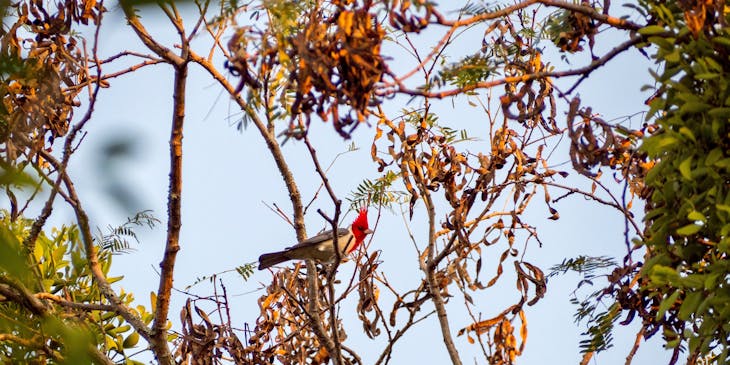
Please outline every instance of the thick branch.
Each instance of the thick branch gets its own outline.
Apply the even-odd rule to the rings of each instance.
[[[39,349],[43,348],[43,344],[36,341],[36,339],[31,339],[23,338],[10,334],[6,334],[0,333],[0,343],[8,341],[13,342],[25,347],[30,348],[35,348]]]
[[[157,358],[158,362],[162,364],[173,364],[173,358],[167,343],[167,326],[175,263],[177,254],[180,249],[179,239],[182,222],[181,215],[182,169],[182,150],[183,128],[185,113],[185,92],[187,77],[189,57],[189,44],[187,43],[181,17],[174,7],[172,13],[165,4],[160,4],[161,8],[168,16],[178,32],[181,40],[181,55],[175,54],[168,48],[155,41],[140,22],[130,4],[121,4],[130,25],[142,42],[153,52],[171,64],[175,70],[175,76],[173,90],[173,116],[169,143],[170,149],[170,168],[168,198],[168,221],[166,242],[164,256],[160,264],[161,270],[154,318],[151,332],[150,345]]]
[[[0,295],[4,296],[12,301],[25,307],[33,313],[37,315],[44,316],[46,315],[49,309],[44,303],[37,298],[21,283],[13,277],[6,275],[0,275]]]
[[[152,327],[152,338],[151,346],[161,364],[172,364],[173,360],[167,342],[167,325],[176,256],[180,248],[179,241],[180,231],[182,223],[181,214],[182,179],[183,145],[183,129],[185,114],[185,93],[188,68],[186,62],[181,65],[175,67],[175,74],[173,96],[173,118],[169,143],[170,153],[170,168],[168,198],[168,219],[166,245],[163,259],[160,264],[161,270],[154,321]]]
[[[324,323],[320,315],[319,294],[319,290],[318,275],[315,262],[312,260],[306,260],[308,287],[308,294],[310,298],[307,310],[311,318],[312,324],[312,329],[318,339],[325,347],[330,354],[334,354],[337,348],[333,340],[327,333],[322,324]],[[335,361],[335,365],[341,365],[341,362]],[[337,356],[333,359],[339,359],[341,356]],[[334,327],[332,331],[336,330]]]

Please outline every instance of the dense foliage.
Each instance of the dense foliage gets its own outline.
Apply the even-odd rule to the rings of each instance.
[[[646,176],[646,186],[651,189],[646,212],[646,261],[642,270],[641,294],[646,304],[630,309],[640,311],[648,332],[661,331],[669,347],[676,348],[674,360],[685,345],[691,364],[704,357],[718,363],[727,363],[730,337],[730,256],[730,122],[730,62],[730,33],[727,4],[716,2],[646,3],[648,14],[657,23],[640,31],[657,50],[654,57],[661,68],[655,75],[658,88],[656,96],[650,103],[650,117],[658,124],[659,131],[645,140],[642,147],[657,163]]]

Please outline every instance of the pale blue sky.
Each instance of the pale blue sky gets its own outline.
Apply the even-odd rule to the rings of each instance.
[[[264,205],[275,203],[287,212],[291,208],[281,179],[257,131],[252,127],[240,134],[231,124],[240,115],[213,81],[192,64],[188,86],[184,149],[183,224],[180,250],[176,267],[175,286],[182,289],[199,278],[253,261],[262,253],[290,245],[294,240],[294,231]],[[110,81],[112,87],[101,91],[95,114],[87,129],[89,133],[71,166],[71,173],[95,225],[101,227],[122,223],[129,213],[107,196],[108,181],[118,181],[137,197],[140,209],[151,209],[164,222],[153,231],[140,229],[141,242],[133,253],[115,257],[113,273],[126,275],[121,287],[135,293],[140,302],[148,305],[148,292],[157,290],[157,269],[164,247],[168,161],[168,138],[171,110],[172,68],[158,64]],[[556,204],[562,219],[554,222],[546,219],[549,214],[540,201],[535,201],[527,219],[538,227],[544,247],[531,243],[525,258],[546,270],[566,257],[582,255],[608,255],[620,258],[625,254],[622,219],[617,213],[577,197]],[[573,274],[551,279],[546,297],[528,310],[529,336],[525,354],[518,360],[520,364],[566,364],[579,362],[578,334],[586,328],[573,324],[574,307],[567,301],[578,280]],[[584,104],[589,104],[608,121],[644,110],[643,101],[648,95],[638,92],[642,85],[650,82],[646,70],[653,64],[633,49],[594,73],[579,89]],[[381,268],[399,289],[415,287],[420,279],[415,252],[404,231],[402,217],[384,212],[370,248],[383,251]],[[360,150],[340,156],[328,177],[342,199],[364,179],[379,176],[368,154],[375,129],[362,124],[352,138]],[[440,364],[448,362],[435,317],[415,327],[411,335],[397,344],[392,364]],[[231,298],[233,322],[238,328],[254,324],[258,311],[259,288],[272,277],[263,270],[244,283],[233,273],[224,277]],[[127,26],[118,8],[106,16],[101,45],[103,58],[125,48],[149,54]],[[283,149],[307,202],[320,184],[303,143],[289,142]],[[354,300],[341,309],[349,336],[345,343],[360,353],[366,364],[372,363],[382,351],[384,336],[372,342],[364,336],[353,310]],[[443,122],[456,129],[468,128],[477,139],[485,118],[461,99],[453,109],[451,99],[437,105]],[[121,135],[134,139],[138,148],[127,160],[119,161],[119,175],[99,175],[100,147]],[[509,261],[500,287],[491,288],[479,302],[484,319],[497,314],[517,296],[509,273],[512,267]],[[327,124],[313,121],[313,135],[322,162],[327,165],[335,155],[347,149],[348,141],[341,141]],[[615,336],[615,348],[594,358],[595,365],[623,363],[635,337],[631,330],[621,329]],[[143,23],[157,39],[169,46],[177,40],[172,27],[154,10],[141,12]],[[657,338],[642,347],[633,364],[651,364],[667,360],[669,354],[661,349]],[[457,294],[448,305],[454,333],[471,322],[463,311],[463,299]],[[480,348],[461,337],[454,338],[465,363],[484,363]],[[423,210],[418,208],[411,224],[417,238],[424,239]],[[325,226],[313,208],[306,221],[310,235]],[[170,317],[177,324],[179,310],[187,297],[175,292]],[[332,212],[332,204],[323,193],[313,207]],[[569,67],[548,51],[544,58],[560,69]],[[583,66],[590,58],[586,53],[572,59],[573,66]],[[211,294],[210,285],[202,285],[192,290],[201,295]],[[394,111],[403,106],[397,98],[387,107]],[[498,246],[491,255],[495,261],[505,246]],[[71,221],[71,214],[59,215],[57,221]],[[495,270],[485,263],[485,278]],[[634,128],[643,121],[640,116],[633,118]],[[605,52],[599,38],[597,54]],[[472,150],[487,144],[483,141],[475,143]],[[478,37],[483,30],[463,37]],[[554,161],[569,161],[566,154]],[[206,53],[208,48],[198,47],[199,53]],[[371,223],[376,213],[371,209]]]

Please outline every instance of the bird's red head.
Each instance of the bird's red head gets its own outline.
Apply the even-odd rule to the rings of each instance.
[[[367,215],[367,208],[363,207],[360,210],[358,215],[352,224],[351,228],[353,235],[355,238],[355,244],[351,248],[348,253],[353,251],[363,242],[365,238],[368,234],[372,233],[372,230],[369,229]]]

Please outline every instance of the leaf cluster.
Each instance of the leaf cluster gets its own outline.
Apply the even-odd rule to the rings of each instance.
[[[720,2],[684,2],[672,3],[641,1],[656,22],[640,30],[648,43],[656,46],[655,61],[661,65],[661,71],[653,74],[658,85],[657,96],[650,101],[650,112],[646,117],[654,119],[659,131],[645,139],[642,148],[657,164],[646,174],[645,183],[651,192],[647,202],[647,236],[641,243],[647,250],[647,258],[642,271],[641,289],[655,302],[655,307],[648,308],[643,320],[661,323],[667,346],[675,350],[671,363],[678,361],[679,353],[686,350],[688,364],[708,357],[720,364],[728,360],[730,331],[730,311],[728,307],[730,281],[727,277],[730,224],[730,126],[727,122],[730,111],[730,66],[727,61],[730,54],[730,15]]]
[[[127,351],[135,347],[140,336],[114,311],[103,298],[87,264],[78,229],[74,226],[55,229],[49,237],[41,233],[31,251],[21,243],[33,222],[22,217],[12,221],[5,211],[0,224],[2,254],[0,281],[0,334],[4,339],[0,344],[0,358],[4,362],[24,362],[30,359],[40,359],[47,363],[91,363],[103,355],[112,358],[129,359]],[[98,258],[105,276],[111,267],[111,251],[101,249]],[[151,321],[153,315],[139,304],[136,309],[145,322]],[[125,305],[131,305],[134,299],[133,295],[122,292],[119,297]],[[119,281],[123,277],[107,277],[110,283]]]
[[[44,2],[26,2],[14,4],[10,7],[15,13],[14,22],[0,35],[0,94],[4,96],[0,100],[0,144],[4,145],[9,162],[24,154],[32,156],[41,148],[47,148],[55,138],[65,135],[75,107],[79,105],[75,98],[83,89],[83,83],[89,81],[88,67],[83,61],[80,37],[71,32],[70,25],[72,20],[78,23],[88,24],[89,20],[93,22],[99,9],[90,1],[84,2],[86,6],[78,6],[76,0],[61,1],[51,9],[46,9]],[[25,31],[29,31],[35,38],[24,38]]]

